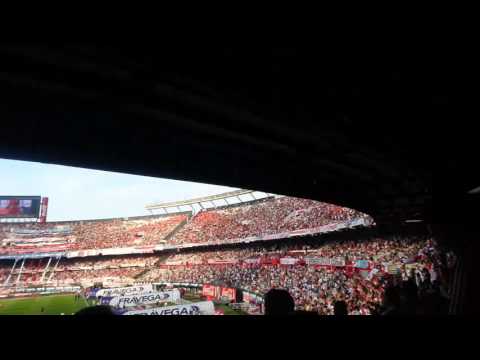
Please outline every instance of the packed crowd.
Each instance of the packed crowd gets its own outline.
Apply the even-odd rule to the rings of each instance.
[[[214,210],[203,211],[195,215],[170,241],[174,244],[218,242],[224,240],[237,239],[289,232],[304,229],[313,229],[330,224],[362,218],[370,218],[366,215],[354,210],[316,201],[289,197],[274,198],[257,203]]]
[[[169,217],[151,220],[133,220],[127,221],[118,219],[110,221],[89,222],[81,223],[74,228],[74,233],[77,239],[73,249],[91,249],[114,248],[141,245],[153,245],[157,244],[162,240],[179,225],[183,221],[187,219],[186,215],[178,215]]]
[[[367,315],[382,301],[383,287],[379,280],[375,278],[371,281],[367,281],[358,274],[347,275],[345,271],[301,266],[290,267],[266,266],[251,268],[245,268],[229,266],[223,267],[199,267],[191,269],[162,269],[157,272],[158,276],[157,281],[199,283],[215,284],[239,288],[256,293],[264,294],[273,288],[279,288],[288,289],[295,301],[297,310],[315,311],[327,315],[333,313],[333,305],[335,301],[342,300],[346,301],[352,314],[356,312]]]
[[[157,281],[223,285],[229,287],[236,287],[263,295],[272,288],[286,288],[294,298],[297,310],[315,311],[321,314],[332,314],[336,301],[346,301],[349,314],[372,314],[380,312],[386,289],[392,286],[405,283],[405,292],[412,287],[409,281],[414,283],[420,298],[432,293],[446,297],[448,284],[446,269],[451,268],[454,258],[450,255],[445,262],[432,239],[404,238],[372,239],[360,243],[348,242],[325,244],[314,246],[302,244],[296,246],[279,248],[247,249],[210,253],[176,254],[138,278],[143,281]],[[265,258],[294,257],[301,259],[311,255],[320,256],[342,256],[346,259],[344,267],[322,266],[307,266],[305,262],[300,261],[294,266],[284,266],[268,264],[246,265],[242,262],[249,258],[261,257]],[[353,268],[354,261],[370,259],[368,271]],[[233,264],[207,264],[213,259],[232,260],[238,262]],[[390,273],[388,265],[396,265],[396,271]],[[164,265],[177,264],[172,266]]]
[[[135,255],[131,256],[111,257],[106,259],[88,258],[82,258],[64,259],[59,263],[58,270],[62,271],[63,270],[94,270],[110,268],[114,269],[121,268],[126,268],[137,267],[141,268],[150,267],[158,261],[158,256],[149,255],[138,256]]]
[[[118,219],[105,221],[72,222],[68,224],[72,231],[68,234],[57,234],[54,239],[43,234],[29,236],[33,244],[29,247],[24,245],[20,248],[14,244],[17,239],[26,240],[15,233],[15,229],[43,230],[56,228],[54,224],[16,224],[0,225],[0,254],[16,254],[31,248],[36,252],[42,251],[46,252],[51,251],[116,248],[134,246],[157,245],[178,226],[187,219],[187,215],[176,215],[167,217],[127,220]],[[34,243],[39,239],[44,239],[39,243]]]
[[[0,263],[0,285],[4,284],[7,279],[9,274],[12,272],[11,282],[15,282],[19,274],[21,274],[20,279],[23,283],[32,283],[39,282],[47,262],[47,259],[30,259],[25,261],[23,268],[21,268],[21,262],[18,262],[16,268],[12,273],[13,262],[4,262]]]
[[[373,238],[366,241],[336,241],[319,243],[304,241],[288,245],[250,246],[244,249],[181,253],[172,255],[167,259],[166,264],[199,264],[211,261],[230,261],[237,262],[252,258],[278,258],[286,256],[293,257],[303,260],[308,257],[344,258],[346,264],[351,264],[358,260],[365,260],[377,264],[402,264],[422,262],[434,246],[432,241],[416,237],[400,238]]]
[[[20,262],[18,262],[12,274],[12,279],[9,284],[17,282],[17,277],[19,274],[18,283],[23,284],[32,284],[40,281],[45,271],[45,275],[44,279],[53,273],[51,280],[56,281],[74,283],[78,282],[82,280],[89,281],[100,278],[103,276],[116,278],[120,281],[128,279],[144,270],[153,266],[159,260],[158,256],[151,255],[143,256],[132,255],[132,256],[115,257],[104,259],[81,258],[71,259],[61,259],[57,265],[57,260],[52,260],[49,264],[47,258],[26,260],[22,267]],[[0,284],[4,283],[13,266],[13,262],[9,261],[2,264],[0,268]]]
[[[0,224],[0,254],[10,254],[31,252],[66,251],[155,245],[164,241],[170,235],[169,244],[178,245],[190,243],[208,243],[286,233],[298,230],[315,230],[322,226],[363,218],[372,221],[369,216],[354,210],[311,200],[287,197],[266,199],[262,201],[231,206],[219,209],[202,211],[188,220],[188,216],[183,214],[164,217],[125,220],[119,219],[100,221],[67,222],[60,225],[72,230],[67,234],[59,233],[53,238],[43,233],[39,235],[29,235],[31,245],[25,238],[15,233],[15,229],[43,230],[54,229],[58,224],[54,223],[44,224]],[[182,222],[187,222],[178,232],[172,233]],[[19,238],[23,240],[21,246],[16,242]]]
[[[6,280],[11,270],[11,266],[9,266],[5,264],[0,264],[0,285],[3,284]]]
[[[403,302],[412,308],[412,303],[419,303],[423,300],[431,302],[426,307],[416,307],[416,311],[427,313],[427,308],[443,306],[445,300],[448,296],[448,271],[454,265],[455,257],[450,253],[441,253],[432,239],[424,237],[402,237],[380,238],[376,237],[357,241],[340,241],[320,242],[314,238],[287,243],[277,242],[266,245],[241,245],[222,250],[199,252],[195,251],[157,255],[137,255],[101,258],[62,259],[52,276],[52,281],[61,284],[74,284],[114,279],[119,282],[178,282],[217,285],[240,288],[263,296],[272,288],[287,289],[293,297],[297,310],[313,311],[322,314],[333,314],[335,302],[345,301],[349,314],[373,314],[393,308]],[[47,259],[25,261],[21,282],[32,282],[40,281]],[[341,258],[345,260],[341,266],[330,266],[310,264],[306,260],[312,258]],[[4,282],[11,270],[12,262],[0,262],[0,282]],[[298,259],[293,265],[281,264],[278,260],[286,257]],[[358,260],[368,261],[368,268],[355,268]],[[387,309],[381,307],[387,298]],[[248,262],[252,259],[262,259],[257,262]]]
[[[110,279],[114,279],[119,282],[128,282],[133,281],[134,278],[144,270],[142,268],[134,267],[128,268],[104,269],[74,270],[55,271],[52,281],[53,283],[66,284],[78,284],[85,283],[104,282]]]

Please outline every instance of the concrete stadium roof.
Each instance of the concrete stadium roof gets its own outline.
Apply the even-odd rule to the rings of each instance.
[[[173,202],[161,203],[156,203],[147,205],[146,208],[148,210],[153,210],[180,206],[197,204],[203,202],[207,202],[217,200],[227,199],[232,197],[236,197],[241,195],[253,193],[255,191],[249,190],[240,190],[242,189],[210,196],[203,197],[187,200]]]
[[[392,54],[382,47],[380,55],[362,46],[357,57],[353,48],[340,52],[324,48],[258,48],[232,47],[228,48],[182,47],[171,51],[167,48],[136,45],[113,47],[71,44],[53,45],[8,43],[0,48],[2,102],[8,105],[1,107],[0,157],[49,163],[215,184],[312,199],[349,207],[372,215],[376,221],[401,221],[426,217],[431,212],[434,172],[440,175],[435,177],[435,190],[440,198],[447,199],[466,193],[480,184],[480,177],[471,169],[477,160],[476,132],[468,130],[467,118],[451,112],[449,106],[454,92],[461,88],[451,84],[452,74],[435,60],[423,69],[418,62],[418,56],[401,55],[397,48]],[[454,146],[449,145],[453,139],[465,139]]]

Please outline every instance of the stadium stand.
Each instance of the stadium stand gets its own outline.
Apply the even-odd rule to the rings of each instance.
[[[197,214],[180,230],[169,241],[174,244],[219,242],[231,239],[282,233],[305,229],[314,229],[329,224],[361,218],[365,218],[369,216],[354,210],[310,200],[287,197],[273,198],[251,204],[248,203],[240,206],[232,206],[219,209],[201,211]]]
[[[182,222],[188,217],[185,215],[177,215],[179,216],[166,217],[150,220],[129,220],[125,221],[119,220],[114,220],[107,222],[99,222],[83,223],[76,226],[74,232],[78,239],[74,249],[92,248],[96,249],[103,248],[110,248],[140,245],[153,245],[162,240]]]
[[[447,298],[448,280],[446,269],[451,269],[452,263],[443,264],[434,242],[430,239],[406,238],[373,239],[360,244],[349,242],[320,245],[313,249],[301,245],[275,250],[264,248],[173,255],[164,262],[141,276],[139,280],[145,281],[211,284],[239,288],[256,293],[264,294],[272,288],[288,289],[294,298],[297,310],[314,311],[324,315],[333,315],[335,301],[346,301],[349,314],[356,315],[378,314],[381,310],[385,289],[413,278],[421,298],[426,299],[428,294],[434,293],[443,299]],[[307,263],[312,257],[323,258],[328,257],[343,258],[345,262],[332,265],[315,265]],[[431,307],[423,308],[416,307],[413,312],[428,313]],[[365,265],[357,263],[361,259],[369,259]],[[285,264],[282,264],[282,259],[296,259]]]
[[[37,252],[116,248],[155,245],[168,240],[168,244],[175,245],[224,242],[234,239],[242,240],[250,237],[286,233],[303,230],[315,232],[319,227],[359,219],[365,219],[372,221],[368,215],[349,209],[329,204],[309,200],[285,197],[280,197],[228,206],[217,209],[201,211],[189,219],[188,214],[126,219],[117,219],[90,221],[80,221],[40,224],[9,224],[0,225],[0,255],[32,253]]]
[[[367,225],[373,222],[369,216],[351,209],[309,200],[284,197],[271,197],[262,200],[203,210],[192,216],[186,213],[133,218],[39,224],[7,224],[0,227],[1,254],[16,254],[20,256],[0,261],[0,283],[5,287],[22,287],[46,285],[55,287],[74,286],[89,287],[99,283],[117,286],[145,283],[212,284],[216,286],[239,289],[263,297],[271,288],[288,290],[294,299],[296,311],[314,312],[323,315],[334,315],[335,303],[345,301],[349,315],[396,313],[392,286],[399,288],[408,313],[428,313],[434,309],[439,313],[445,310],[440,304],[449,296],[449,275],[456,258],[450,253],[442,253],[433,239],[427,236],[401,236],[357,238],[354,231],[341,239],[327,239],[314,231],[328,225],[363,219]],[[92,249],[132,248],[160,244],[170,245],[142,254],[75,255],[77,250]],[[25,255],[38,254],[45,250],[62,252],[39,258],[32,258]],[[272,241],[260,241],[264,235],[280,235]],[[298,237],[282,236],[297,232],[303,236]],[[200,245],[195,248],[181,247],[189,244]],[[255,237],[255,242],[246,241]],[[242,241],[231,242],[234,238]]]
[[[363,241],[339,241],[315,242],[299,239],[294,244],[284,245],[276,243],[262,244],[241,244],[229,249],[222,247],[206,251],[185,250],[180,253],[100,257],[65,259],[60,260],[47,284],[58,286],[76,285],[91,286],[95,283],[112,282],[119,284],[146,283],[183,283],[210,284],[243,290],[263,296],[272,288],[287,289],[294,298],[296,311],[312,311],[322,315],[333,315],[336,301],[345,301],[349,315],[381,314],[388,311],[384,305],[386,291],[393,286],[399,287],[404,302],[416,300],[403,312],[424,314],[445,312],[443,305],[449,294],[449,274],[454,264],[455,257],[450,253],[442,254],[435,242],[431,238],[419,237],[397,237],[387,238],[372,237]],[[3,283],[10,274],[16,284],[30,285],[41,284],[44,279],[45,259],[29,259],[11,274],[12,262],[0,261],[0,279]],[[411,297],[412,287],[416,295]]]
[[[163,240],[182,223],[187,219],[187,214],[178,215],[129,219],[121,219],[90,221],[82,221],[40,224],[6,224],[0,225],[0,254],[20,254],[29,252],[56,251],[92,249],[118,248],[136,246],[155,245]]]

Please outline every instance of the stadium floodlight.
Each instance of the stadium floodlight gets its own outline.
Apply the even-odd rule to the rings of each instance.
[[[479,194],[480,192],[480,186],[478,187],[477,187],[469,191],[468,194],[473,194],[471,195],[475,194]]]

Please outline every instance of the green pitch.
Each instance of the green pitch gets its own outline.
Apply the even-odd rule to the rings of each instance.
[[[60,314],[70,315],[84,308],[94,304],[88,304],[86,300],[83,297],[75,302],[75,295],[44,295],[27,298],[5,299],[0,300],[0,315],[62,315]],[[215,304],[215,309],[222,309],[226,315],[241,315],[246,314],[241,311],[232,309],[225,305],[219,304]],[[191,301],[205,301],[199,296],[191,295],[184,298],[187,298]],[[171,304],[167,304],[167,306],[176,305],[172,303]]]
[[[235,310],[226,305],[220,304],[215,304],[215,309],[218,310],[223,310],[224,314],[227,315],[248,315],[248,314],[240,310]]]
[[[218,310],[223,310],[224,314],[227,315],[246,315],[248,314],[240,310],[235,310],[226,305],[220,304],[215,304],[215,309]],[[182,297],[186,300],[193,301],[191,302],[196,302],[205,301],[205,300],[202,296],[195,294],[187,293]]]
[[[10,299],[6,299],[0,300],[0,315],[62,315],[60,314],[70,315],[78,311],[83,308],[89,306],[84,298],[82,298],[75,302],[75,295],[46,295],[44,296],[38,296],[30,298]],[[42,313],[42,307],[44,311]]]

